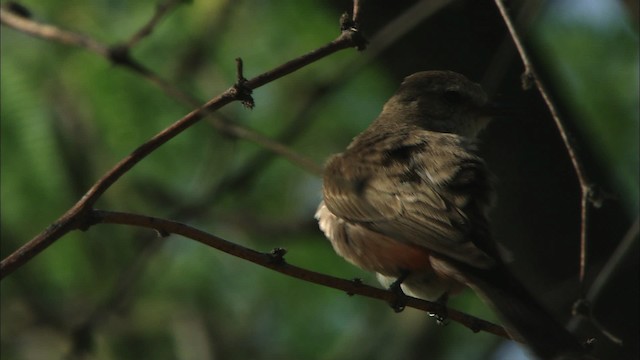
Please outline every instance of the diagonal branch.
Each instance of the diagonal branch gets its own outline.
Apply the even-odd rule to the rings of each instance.
[[[136,149],[130,154],[119,162],[91,187],[87,193],[69,210],[50,226],[6,258],[0,264],[0,280],[8,275],[45,249],[62,236],[75,229],[86,229],[87,213],[104,192],[123,175],[139,162],[155,150],[209,114],[232,102],[239,100],[244,100],[243,94],[289,74],[301,68],[336,52],[352,47],[362,48],[366,42],[357,29],[353,27],[348,27],[334,40],[319,48],[283,64],[271,70],[231,87],[162,131]],[[2,22],[5,22],[5,11],[2,9]]]
[[[393,292],[366,285],[356,280],[347,280],[308,270],[286,263],[283,257],[287,250],[281,249],[275,249],[267,254],[253,250],[181,223],[164,219],[142,215],[110,211],[92,210],[87,214],[90,218],[90,225],[104,223],[129,225],[154,229],[164,236],[176,234],[189,238],[234,256],[287,275],[312,283],[344,291],[351,295],[355,294],[371,298],[392,302],[397,300],[397,294]],[[510,339],[504,328],[498,325],[452,309],[447,309],[447,318],[456,321],[475,332],[484,331],[499,336]],[[407,297],[406,306],[433,313],[440,313],[444,305],[412,297]]]

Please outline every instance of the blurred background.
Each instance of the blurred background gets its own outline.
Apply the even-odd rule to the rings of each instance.
[[[370,44],[366,51],[344,50],[253,92],[257,107],[249,112],[237,102],[221,109],[220,116],[278,140],[319,164],[343,148],[375,118],[404,76],[420,70],[443,69],[458,71],[484,86],[491,97],[516,109],[513,118],[493,122],[482,138],[482,153],[497,178],[498,201],[492,215],[492,233],[513,255],[512,269],[544,304],[582,338],[597,337],[594,354],[602,359],[639,359],[638,140],[639,123],[638,2],[605,0],[513,0],[508,4],[533,61],[569,128],[601,205],[592,211],[589,226],[589,253],[585,289],[593,303],[593,319],[624,342],[619,347],[585,318],[570,320],[571,306],[580,294],[579,265],[580,189],[572,165],[556,128],[537,90],[522,91],[520,76],[524,68],[492,0],[389,1],[365,0],[360,21]],[[0,283],[1,359],[527,359],[516,344],[485,333],[475,334],[454,322],[440,327],[426,313],[410,309],[396,315],[387,304],[296,280],[177,236],[160,239],[151,231],[116,225],[97,225],[85,232],[70,233]],[[98,178],[136,147],[193,109],[133,72],[86,50],[28,36],[4,25],[0,28],[1,92],[1,253],[3,258],[51,224],[81,197]],[[112,186],[96,205],[101,209],[132,212],[177,220],[261,252],[284,246],[291,264],[347,279],[358,277],[375,286],[375,279],[336,256],[312,219],[322,191],[320,178],[253,143],[223,133],[205,119],[153,153]],[[177,6],[132,51],[133,58],[178,88],[205,102],[235,82],[235,57],[243,57],[248,79],[324,44],[338,36],[340,14],[351,9],[351,1],[194,0]],[[22,0],[32,19],[84,34],[110,46],[126,41],[154,15],[157,3],[119,0]],[[451,300],[450,307],[493,321],[498,321],[470,290]]]

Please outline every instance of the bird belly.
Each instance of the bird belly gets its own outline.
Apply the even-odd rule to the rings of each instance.
[[[411,295],[429,300],[435,300],[445,293],[454,293],[465,287],[455,280],[434,271],[431,265],[430,256],[431,252],[426,248],[416,246],[401,242],[381,234],[372,231],[360,225],[347,222],[335,216],[322,204],[316,214],[321,229],[330,241],[336,253],[351,263],[363,269],[378,273],[378,279],[384,286],[388,286],[401,275],[408,274],[402,285],[404,291]]]

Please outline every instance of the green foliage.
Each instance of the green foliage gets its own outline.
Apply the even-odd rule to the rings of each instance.
[[[428,345],[443,359],[484,359],[499,339],[490,335],[475,335],[456,324],[438,328],[423,312],[409,310],[397,316],[383,303],[344,294],[290,278],[176,236],[160,239],[153,232],[112,225],[98,225],[85,232],[72,232],[1,283],[1,357],[9,359],[80,358],[84,349],[94,359],[370,359],[413,358]],[[96,180],[139,145],[192,110],[141,77],[86,50],[34,38],[3,26],[0,38],[1,61],[0,160],[1,251],[3,258],[48,226],[77,201]],[[261,162],[262,169],[244,183],[233,183],[218,193],[216,188],[264,149],[246,141],[228,137],[203,120],[143,160],[106,192],[96,207],[172,218],[263,252],[279,246],[288,248],[287,261],[305,268],[346,278],[362,277],[371,285],[375,279],[338,258],[311,219],[320,198],[320,180],[281,158]],[[235,80],[235,57],[243,57],[247,79],[324,44],[337,36],[339,12],[321,1],[184,1],[132,50],[132,56],[158,75],[204,101],[227,89]],[[375,117],[397,83],[381,64],[350,68],[362,55],[348,49],[255,91],[256,109],[249,111],[234,103],[220,111],[227,118],[275,138],[302,112],[304,130],[291,141],[291,147],[319,163],[342,148]],[[628,199],[637,199],[637,130],[637,71],[637,48],[633,51],[634,35],[621,27],[596,32],[547,22],[540,35],[558,60],[558,76],[566,79],[568,100],[584,118],[582,126]],[[109,45],[122,43],[148,21],[154,10],[155,2],[69,0],[26,3],[37,20],[86,34]],[[487,318],[491,313],[471,294],[456,301],[453,306]],[[589,59],[619,53],[604,64]],[[315,91],[321,85],[332,89],[320,97]],[[87,332],[79,331],[88,320],[96,321]],[[630,201],[628,208],[637,210],[637,202]],[[455,345],[464,336],[466,345]]]
[[[70,233],[2,285],[2,338],[2,357],[25,358],[43,351],[58,359],[81,349],[72,334],[96,311],[105,313],[89,334],[88,350],[99,359],[208,357],[214,354],[223,358],[311,358],[319,355],[317,344],[324,344],[327,352],[353,352],[352,343],[343,341],[343,334],[371,328],[359,302],[330,290],[290,279],[177,237],[151,241],[154,233],[101,224],[84,233]],[[191,110],[137,75],[87,51],[33,38],[2,28],[2,253],[4,257],[60,216],[97,179],[140,144]],[[315,226],[301,226],[288,236],[278,235],[278,225],[265,237],[251,221],[262,224],[309,224],[320,196],[320,181],[280,158],[270,163],[247,186],[206,199],[220,182],[262,149],[253,144],[229,138],[204,121],[174,139],[140,163],[105,194],[98,207],[170,217],[193,204],[201,204],[201,212],[178,219],[259,250],[288,245],[291,262],[337,275],[361,277],[362,273],[336,257]],[[235,57],[243,56],[247,78],[324,44],[338,34],[337,12],[291,1],[277,5],[268,3],[231,5],[224,2],[202,2],[179,7],[131,52],[148,68],[205,100],[229,87],[235,80]],[[314,135],[303,135],[296,146],[319,162],[340,148],[376,114],[389,89],[363,76],[323,101],[332,112],[317,107],[307,116]],[[273,137],[283,130],[312,93],[319,80],[330,80],[356,55],[352,52],[324,60],[292,77],[259,89],[255,94],[257,109],[249,112],[236,103],[223,110],[224,115]],[[69,2],[62,8],[52,3],[29,6],[38,19],[91,36],[109,45],[123,42],[146,22],[154,8],[145,3],[113,2]],[[356,118],[349,133],[332,142],[322,143],[335,129],[333,119],[341,115],[336,107],[376,104]],[[333,105],[345,91],[353,92],[352,102]],[[115,289],[129,280],[135,285],[120,296]],[[28,349],[10,339],[33,339]],[[46,326],[29,322],[43,317],[51,319]],[[386,305],[370,301],[369,305],[386,312]],[[42,337],[53,332],[55,341],[41,341]],[[114,295],[116,303],[105,302]]]

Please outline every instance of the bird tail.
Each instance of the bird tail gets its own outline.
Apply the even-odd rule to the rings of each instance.
[[[577,339],[549,314],[511,273],[503,264],[490,269],[478,269],[465,264],[447,259],[435,259],[434,267],[470,287],[496,312],[504,323],[507,331],[515,340],[525,343],[539,359],[590,359],[585,354],[585,350]]]

